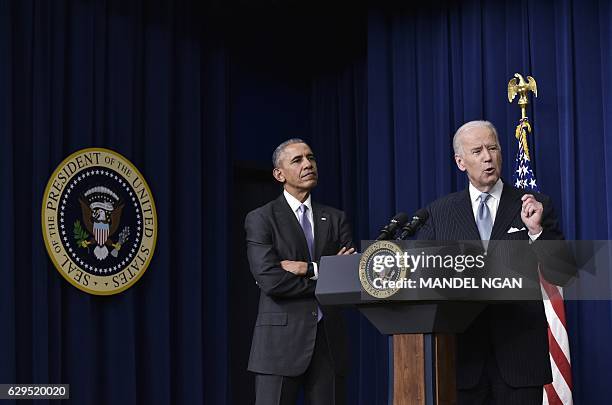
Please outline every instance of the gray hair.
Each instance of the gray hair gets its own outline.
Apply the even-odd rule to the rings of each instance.
[[[462,145],[460,141],[461,135],[471,129],[478,128],[488,128],[495,137],[497,143],[500,147],[499,142],[498,134],[495,127],[491,122],[484,120],[474,120],[466,123],[459,127],[454,135],[453,140],[453,147],[455,155],[459,155],[463,152]]]
[[[286,147],[292,144],[302,143],[306,144],[307,143],[303,140],[299,138],[291,138],[291,139],[284,141],[284,142],[277,146],[272,155],[273,168],[274,167],[275,168],[279,167],[280,163],[280,157],[282,153]]]

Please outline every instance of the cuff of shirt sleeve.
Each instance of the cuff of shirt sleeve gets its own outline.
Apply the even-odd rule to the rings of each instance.
[[[316,281],[318,278],[318,266],[316,262],[309,262],[308,265],[307,275],[311,277],[309,278],[314,281]]]
[[[543,228],[540,232],[534,235],[532,235],[528,233],[528,235],[530,239],[530,243],[533,242],[538,239],[541,234],[542,234],[543,230]]]

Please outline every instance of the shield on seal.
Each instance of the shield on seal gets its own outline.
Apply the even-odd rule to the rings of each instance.
[[[93,224],[94,236],[96,241],[100,246],[104,246],[104,245],[108,238],[109,234],[109,224],[101,223],[95,223]]]

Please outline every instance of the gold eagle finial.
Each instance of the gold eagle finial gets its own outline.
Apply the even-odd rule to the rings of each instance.
[[[531,90],[537,98],[537,87],[535,79],[531,76],[527,76],[527,81],[525,81],[522,75],[518,73],[515,73],[513,78],[508,83],[508,99],[510,103],[514,100],[515,96],[519,94],[518,104],[521,109],[521,118],[516,128],[515,133],[516,138],[520,141],[524,151],[526,160],[530,160],[530,156],[527,139],[527,134],[531,132],[531,126],[526,115],[526,108],[529,102],[528,99],[528,94]]]
[[[515,73],[513,78],[508,82],[508,99],[511,104],[517,94],[519,94],[519,99],[518,104],[521,109],[521,117],[522,119],[526,118],[526,108],[528,104],[528,98],[527,96],[529,91],[532,91],[537,98],[537,85],[535,80],[532,76],[527,76],[527,81],[524,80],[523,76],[518,73]]]

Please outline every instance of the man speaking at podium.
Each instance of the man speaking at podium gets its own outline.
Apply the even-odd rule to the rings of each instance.
[[[261,291],[257,319],[254,330],[248,369],[255,373],[256,405],[295,405],[300,388],[304,390],[306,403],[314,405],[344,404],[345,400],[346,348],[344,323],[340,313],[336,309],[319,306],[314,295],[318,273],[318,262],[321,256],[353,253],[351,229],[344,213],[334,208],[312,202],[310,191],[317,185],[318,175],[316,160],[309,146],[301,139],[290,139],[277,147],[273,154],[273,177],[283,185],[283,193],[276,199],[250,212],[245,221],[248,259],[251,271]]]
[[[520,258],[524,270],[537,280],[538,264],[542,274],[548,281],[558,284],[566,283],[571,276],[547,266],[551,256],[547,246],[538,240],[564,240],[548,197],[541,194],[531,194],[504,183],[501,178],[502,157],[497,132],[489,121],[471,121],[460,127],[453,138],[454,157],[459,170],[466,172],[469,182],[467,189],[441,198],[428,206],[430,218],[418,235],[418,239],[437,240],[482,240],[486,250],[489,240],[524,240],[526,244]],[[457,362],[456,375],[458,404],[475,404],[542,405],[543,385],[552,382],[552,376],[548,350],[547,325],[543,303],[539,301],[516,301],[511,303],[491,303],[474,321],[465,332],[457,335]],[[489,253],[490,259],[508,246],[498,245]],[[565,258],[565,263],[572,263],[571,258]],[[561,252],[568,253],[562,247]]]

